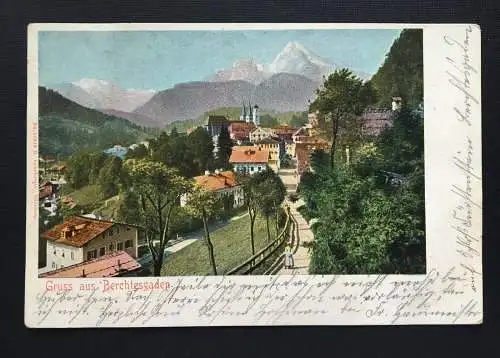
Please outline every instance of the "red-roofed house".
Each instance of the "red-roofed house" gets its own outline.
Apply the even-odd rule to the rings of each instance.
[[[249,140],[250,133],[254,131],[256,128],[255,124],[251,122],[239,121],[232,121],[234,122],[230,122],[228,130],[230,134],[231,139],[238,142],[239,141],[245,141]]]
[[[56,225],[42,234],[41,238],[47,242],[46,250],[47,264],[47,270],[54,270],[73,265],[94,259],[116,251],[125,251],[136,259],[138,255],[138,229],[136,226],[109,221],[101,220],[80,216],[71,216],[64,219],[64,223]]]
[[[233,166],[235,171],[241,173],[255,174],[255,173],[266,170],[267,167],[270,160],[270,153],[269,149],[261,148],[253,146],[234,146],[229,161]]]
[[[136,276],[141,271],[142,267],[137,261],[124,251],[116,251],[95,259],[60,268],[40,275],[39,278],[90,278],[113,277]]]
[[[237,181],[235,172],[229,171],[221,171],[216,170],[213,174],[206,170],[205,175],[194,177],[195,185],[209,191],[213,191],[217,196],[223,196],[233,194],[234,198],[233,207],[239,207],[243,205],[244,201],[243,202],[244,196],[243,189]],[[188,198],[188,194],[184,194],[181,198],[181,206],[185,206]]]
[[[301,174],[310,169],[310,159],[311,155],[315,150],[319,150],[328,151],[329,149],[329,143],[326,141],[319,141],[315,143],[314,142],[308,143],[296,143],[295,151],[297,162],[297,174],[301,175]]]

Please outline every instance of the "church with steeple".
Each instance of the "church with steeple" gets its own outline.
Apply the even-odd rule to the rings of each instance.
[[[260,126],[260,119],[259,108],[257,105],[251,106],[250,101],[247,108],[244,103],[242,109],[240,116],[240,121],[244,121],[248,123],[252,123],[256,126]]]

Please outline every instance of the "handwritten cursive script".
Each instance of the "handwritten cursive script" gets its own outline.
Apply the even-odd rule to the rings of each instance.
[[[449,78],[449,82],[458,92],[462,105],[454,107],[459,124],[465,124],[464,130],[456,132],[465,134],[461,146],[452,157],[453,167],[457,169],[457,175],[453,177],[455,181],[450,188],[457,200],[451,212],[452,220],[452,227],[455,233],[456,251],[462,259],[461,265],[470,279],[470,287],[476,292],[477,278],[481,271],[476,267],[480,264],[480,235],[476,232],[474,222],[477,210],[481,210],[480,195],[473,189],[482,182],[480,172],[473,164],[476,153],[476,145],[471,137],[472,129],[480,123],[473,123],[473,115],[475,108],[479,103],[478,99],[472,93],[472,86],[477,70],[472,64],[471,38],[472,26],[468,25],[465,29],[463,38],[456,39],[448,35],[444,35],[444,42],[455,50],[455,56],[448,56],[444,59],[451,65],[452,69],[446,71]]]
[[[186,315],[195,315],[199,325],[223,324],[234,321],[236,317],[250,324],[279,324],[298,317],[329,320],[344,316],[353,317],[363,317],[376,321],[388,321],[399,324],[407,317],[419,318],[440,317],[452,323],[464,318],[478,318],[481,314],[479,303],[473,300],[466,306],[445,304],[447,297],[462,297],[468,289],[467,276],[471,268],[457,267],[442,274],[433,269],[425,276],[405,276],[400,279],[384,275],[364,277],[348,276],[270,276],[258,283],[242,282],[239,278],[222,276],[216,283],[203,283],[204,290],[200,290],[192,278],[180,278],[165,290],[152,290],[147,291],[129,290],[123,293],[115,291],[102,291],[97,285],[93,291],[46,290],[36,297],[37,307],[35,314],[40,326],[56,322],[63,324],[77,323],[94,326],[113,326],[118,324],[126,326],[139,326],[170,321]]]

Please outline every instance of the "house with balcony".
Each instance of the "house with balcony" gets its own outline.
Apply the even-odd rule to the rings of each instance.
[[[71,216],[64,219],[64,222],[55,226],[41,234],[40,238],[45,244],[46,258],[47,266],[46,271],[51,271],[93,260],[114,252],[123,251],[135,259],[138,255],[138,249],[139,229],[137,226],[116,222],[96,219],[80,216]]]
[[[247,174],[251,175],[265,170],[269,167],[270,155],[269,149],[264,148],[260,148],[256,146],[234,146],[229,161],[233,166],[235,172]]]

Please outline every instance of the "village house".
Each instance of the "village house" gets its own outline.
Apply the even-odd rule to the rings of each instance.
[[[268,166],[270,158],[270,154],[269,149],[261,148],[254,146],[234,146],[230,158],[230,162],[233,166],[235,172],[241,173],[254,174],[258,172],[266,170]]]
[[[256,129],[256,125],[252,122],[240,121],[231,121],[228,128],[230,134],[230,138],[236,142],[248,141],[250,137],[250,133]]]
[[[254,143],[255,146],[260,149],[265,149],[269,150],[270,155],[268,163],[269,167],[277,172],[280,167],[280,161],[284,154],[284,142],[280,142],[280,141],[271,137],[268,137]]]
[[[47,198],[50,198],[55,196],[58,188],[59,187],[50,181],[47,181],[40,185],[39,190],[39,200],[42,201]]]
[[[232,171],[220,171],[216,170],[213,174],[206,170],[204,175],[195,177],[193,179],[196,186],[215,193],[219,197],[227,196],[232,194],[234,197],[233,204],[233,208],[237,208],[242,206],[244,202],[244,195],[242,186],[236,181],[236,174]],[[181,207],[184,207],[188,201],[189,195],[186,193],[181,196],[180,203]]]
[[[115,251],[98,258],[91,260],[64,267],[39,275],[40,278],[91,278],[114,277],[124,277],[137,276],[142,270],[142,266],[130,255],[124,251]]]
[[[117,251],[124,251],[134,258],[138,257],[138,229],[136,226],[109,221],[93,219],[81,216],[71,216],[64,219],[64,223],[56,225],[42,234],[39,238],[45,242],[46,260],[48,270],[54,270],[92,260],[110,253]]]
[[[249,137],[250,141],[254,143],[263,139],[271,137],[273,133],[272,129],[268,128],[261,127],[257,127],[254,131],[250,132]]]
[[[278,138],[281,140],[292,140],[293,133],[294,134],[297,130],[297,128],[294,128],[287,125],[283,125],[281,126],[277,126],[273,128],[270,128],[271,132],[272,132],[273,136]]]
[[[318,136],[313,136],[309,137],[302,138],[300,142],[295,143],[295,156],[297,160],[297,165],[296,174],[300,175],[306,171],[310,169],[310,161],[311,155],[315,150],[319,150],[328,151],[330,147],[329,142],[325,140]]]
[[[304,126],[295,131],[296,132],[292,135],[292,139],[294,143],[300,143],[307,137],[309,137],[309,129]]]

